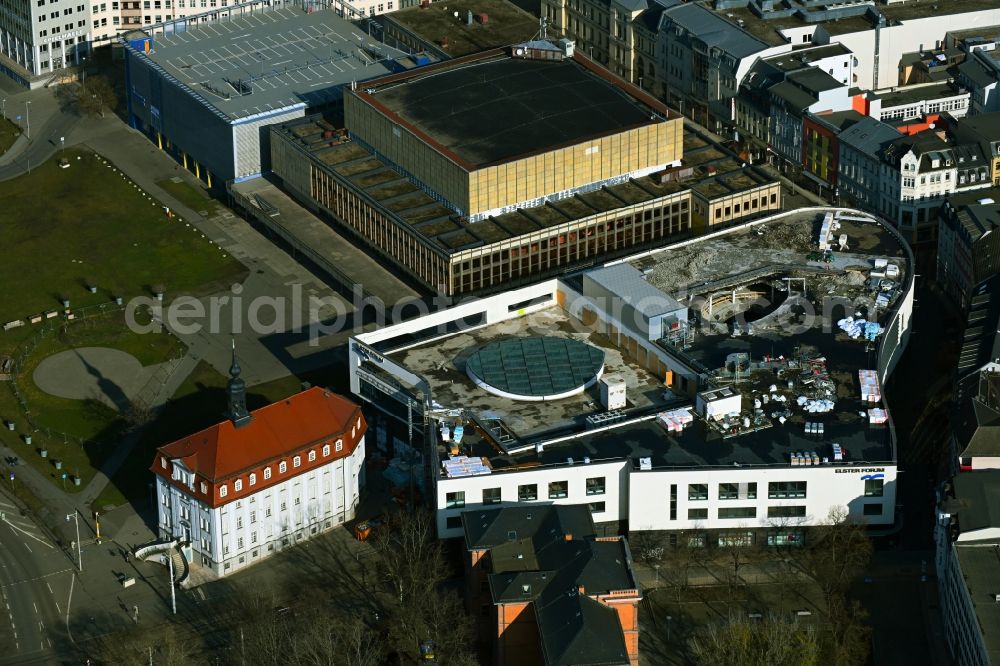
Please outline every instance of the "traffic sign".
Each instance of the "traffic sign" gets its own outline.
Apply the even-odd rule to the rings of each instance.
[[[10,481],[14,481],[15,477],[15,475],[13,471],[11,472],[10,473]]]
[[[64,471],[61,475],[61,479],[65,480],[67,477],[67,473],[65,472]]]

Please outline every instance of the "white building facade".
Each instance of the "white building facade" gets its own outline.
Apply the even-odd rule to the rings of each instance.
[[[685,469],[665,468],[642,470],[629,460],[595,461],[574,460],[573,464],[555,465],[524,470],[439,480],[437,485],[438,533],[443,539],[462,536],[461,512],[487,506],[491,508],[529,503],[589,505],[595,523],[627,524],[630,531],[681,531],[703,540],[708,532],[719,533],[719,538],[729,538],[731,529],[765,534],[769,545],[792,545],[803,538],[801,528],[825,524],[833,511],[846,514],[850,519],[873,525],[890,525],[894,523],[897,471],[895,463],[884,463],[829,466],[734,467]]]
[[[164,541],[178,541],[186,560],[222,577],[354,518],[364,480],[365,432],[366,425],[358,407],[340,396],[315,388],[251,413],[249,423],[239,426],[227,422],[159,449],[152,470],[156,475],[159,538]],[[283,425],[307,417],[327,433],[303,442],[295,442],[296,427]],[[327,401],[334,401],[339,427],[331,428],[326,412],[316,407]],[[272,449],[258,460],[247,461],[242,448]],[[261,432],[278,428],[287,432],[291,440],[270,439]]]

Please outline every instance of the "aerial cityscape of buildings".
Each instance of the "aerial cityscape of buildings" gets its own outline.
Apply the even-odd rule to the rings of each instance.
[[[737,648],[751,645],[782,664],[1000,664],[1000,7],[984,0],[537,0],[254,0],[0,1],[0,227],[12,251],[8,296],[0,295],[0,445],[9,481],[0,497],[0,589],[11,625],[0,621],[0,663],[394,663],[592,665],[755,663]],[[53,256],[38,260],[35,239],[51,239]],[[112,231],[94,239],[89,228],[114,216]]]

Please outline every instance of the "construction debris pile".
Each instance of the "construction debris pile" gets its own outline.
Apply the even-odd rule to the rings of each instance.
[[[874,341],[883,329],[877,322],[872,321],[868,321],[862,318],[855,319],[852,315],[838,321],[838,327],[845,332],[853,339],[857,339],[863,336],[865,340]]]

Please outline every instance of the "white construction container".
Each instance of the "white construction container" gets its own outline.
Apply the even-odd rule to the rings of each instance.
[[[699,392],[696,397],[696,409],[698,414],[708,420],[719,420],[730,414],[739,414],[742,410],[742,398],[740,393],[729,387]]]
[[[605,375],[600,379],[601,402],[602,406],[609,411],[612,410],[625,409],[627,402],[627,396],[626,383],[623,377],[615,375]]]

